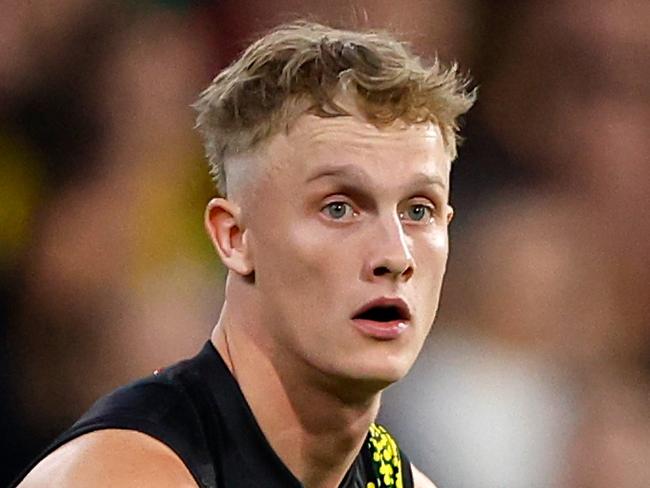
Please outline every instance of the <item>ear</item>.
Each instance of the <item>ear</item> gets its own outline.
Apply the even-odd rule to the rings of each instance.
[[[454,210],[452,206],[451,205],[447,205],[447,224],[449,225],[451,222],[454,216]]]
[[[238,205],[224,198],[214,198],[208,203],[205,213],[205,227],[221,260],[228,269],[243,276],[250,275],[254,270],[252,254],[247,242],[246,230],[241,221],[241,210]]]

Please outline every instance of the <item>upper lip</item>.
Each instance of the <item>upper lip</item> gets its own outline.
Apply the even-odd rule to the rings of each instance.
[[[353,314],[352,319],[356,318],[360,315],[375,307],[393,307],[397,309],[400,315],[403,320],[410,320],[411,316],[410,310],[408,304],[402,299],[398,297],[396,298],[381,297],[368,302],[360,308]]]

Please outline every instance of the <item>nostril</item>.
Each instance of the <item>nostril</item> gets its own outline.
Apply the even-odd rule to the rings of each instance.
[[[378,277],[386,275],[391,275],[393,274],[398,275],[407,280],[412,276],[413,272],[413,267],[409,266],[401,272],[393,272],[389,267],[385,266],[379,266],[373,269],[373,276]]]
[[[373,275],[376,276],[382,276],[386,274],[390,274],[391,273],[388,267],[384,266],[382,266],[375,268],[373,271]]]
[[[414,271],[412,266],[409,266],[402,274],[404,279],[406,280],[410,279],[413,274],[413,270]]]

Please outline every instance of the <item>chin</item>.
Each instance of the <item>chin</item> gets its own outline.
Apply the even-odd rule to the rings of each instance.
[[[409,371],[413,361],[404,357],[385,356],[378,358],[363,357],[356,360],[348,361],[344,364],[339,363],[336,367],[335,375],[341,378],[352,388],[369,393],[377,393],[403,378]]]
[[[401,364],[397,365],[383,364],[377,366],[366,371],[362,378],[371,381],[382,383],[384,388],[402,379],[408,372],[410,368]]]

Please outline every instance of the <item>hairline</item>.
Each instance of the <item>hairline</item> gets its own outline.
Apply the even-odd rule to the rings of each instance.
[[[444,134],[439,123],[428,120],[417,122],[410,122],[399,118],[390,124],[375,124],[359,111],[337,114],[330,117],[325,117],[312,113],[307,109],[289,118],[287,122],[278,126],[276,130],[260,141],[253,147],[244,152],[226,156],[223,160],[223,174],[225,179],[223,185],[225,191],[223,197],[235,201],[241,198],[239,194],[251,188],[252,181],[246,181],[246,176],[238,177],[236,181],[241,183],[233,193],[230,177],[232,171],[241,171],[240,175],[258,171],[264,171],[263,166],[269,164],[269,156],[267,152],[274,140],[279,136],[289,137],[297,122],[304,117],[314,117],[324,120],[331,118],[355,118],[372,126],[379,130],[393,128],[397,123],[404,125],[398,129],[406,129],[419,126],[423,127],[430,126],[435,127],[437,134],[442,140],[445,155],[449,157],[450,166],[454,159],[444,138]],[[249,177],[255,179],[260,174]]]

